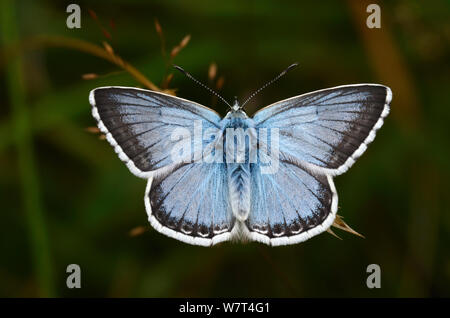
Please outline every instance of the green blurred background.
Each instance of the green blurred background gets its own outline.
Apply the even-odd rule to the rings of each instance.
[[[0,232],[0,296],[13,297],[53,296],[150,297],[230,296],[311,297],[320,296],[385,297],[450,296],[449,146],[450,94],[450,1],[444,1],[249,1],[151,1],[123,0],[101,1],[21,1],[1,0],[0,5],[0,172],[1,227]],[[341,240],[325,233],[299,245],[273,248],[256,243],[240,244],[226,243],[210,248],[190,246],[158,233],[148,225],[143,200],[145,181],[133,176],[106,142],[85,128],[95,126],[88,101],[89,90],[102,85],[145,86],[128,72],[104,57],[116,53],[160,88],[169,61],[162,56],[161,39],[155,29],[155,18],[160,22],[167,55],[186,35],[191,34],[190,42],[172,59],[202,81],[214,87],[223,85],[220,91],[229,101],[236,94],[241,100],[293,62],[299,62],[300,67],[263,92],[248,105],[249,113],[278,100],[314,90],[345,84],[373,82],[391,86],[393,93],[391,113],[368,151],[347,173],[334,179],[340,196],[338,212],[350,226],[364,235],[365,239],[335,229]],[[223,115],[227,109],[207,92],[177,72],[168,86],[179,96],[213,107]],[[74,291],[66,287],[66,266],[73,263],[80,264],[82,273],[82,288]],[[366,7],[370,2],[381,5],[382,29],[366,28]],[[74,2],[81,6],[81,29],[68,29],[66,7]],[[381,289],[368,289],[366,267],[373,263],[381,265]],[[212,79],[207,76],[213,62],[217,64],[217,75]],[[108,53],[103,42],[107,42],[115,53]]]

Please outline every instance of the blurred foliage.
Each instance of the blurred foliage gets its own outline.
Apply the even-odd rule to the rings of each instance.
[[[204,296],[264,296],[281,297],[348,296],[385,297],[450,296],[450,213],[446,199],[450,174],[449,156],[450,82],[450,3],[446,1],[378,1],[382,9],[382,29],[365,28],[366,8],[371,1],[229,1],[141,1],[135,0],[77,1],[82,11],[82,29],[68,29],[66,7],[71,1],[29,0],[17,1],[3,0],[1,4],[0,99],[0,200],[2,204],[0,240],[0,296],[14,297],[47,296],[69,297],[84,296],[141,297]],[[364,239],[336,229],[341,241],[326,233],[295,246],[272,248],[256,243],[240,244],[226,243],[210,248],[190,246],[157,233],[148,225],[143,200],[145,181],[133,176],[106,142],[85,129],[95,125],[88,101],[89,90],[102,85],[147,86],[122,65],[66,42],[81,41],[119,56],[159,88],[167,86],[168,60],[172,50],[184,40],[189,43],[172,59],[202,81],[218,88],[229,101],[235,94],[241,100],[294,61],[299,61],[300,68],[260,94],[247,107],[249,113],[278,100],[310,91],[343,84],[373,82],[390,86],[394,93],[390,116],[367,152],[350,171],[335,180],[339,195],[339,213],[349,225],[364,235]],[[179,96],[210,106],[224,114],[227,108],[181,74],[175,73],[168,86]],[[82,289],[70,290],[65,287],[66,265],[78,263],[82,270]],[[366,287],[366,266],[372,263],[380,264],[382,272],[382,289],[372,291]],[[161,47],[161,34],[155,30],[155,18],[164,35],[165,51]]]

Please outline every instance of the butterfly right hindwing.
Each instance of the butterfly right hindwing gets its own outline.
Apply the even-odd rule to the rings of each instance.
[[[252,165],[251,176],[252,180],[251,205],[251,212],[248,219],[245,223],[249,231],[250,238],[270,245],[281,245],[294,244],[305,240],[325,230],[333,223],[337,209],[337,195],[332,178],[329,176],[317,174],[297,165],[286,158],[281,157],[278,170],[273,174],[261,173],[261,165]]]

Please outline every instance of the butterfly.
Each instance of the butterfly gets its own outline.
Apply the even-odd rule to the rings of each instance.
[[[377,84],[355,84],[323,89],[286,99],[262,108],[250,118],[236,100],[224,118],[211,109],[192,101],[155,91],[129,87],[102,87],[91,90],[89,98],[93,115],[99,128],[120,158],[134,175],[148,180],[144,199],[149,221],[156,230],[168,236],[193,245],[210,246],[229,240],[256,241],[274,246],[300,243],[326,230],[333,224],[338,206],[338,196],[332,178],[347,171],[365,151],[388,114],[392,93],[389,87]]]

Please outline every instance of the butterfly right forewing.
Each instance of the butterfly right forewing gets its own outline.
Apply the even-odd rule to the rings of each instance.
[[[373,84],[358,84],[341,86],[317,91],[280,101],[257,112],[254,116],[256,127],[263,127],[278,128],[280,132],[280,146],[283,150],[284,154],[302,162],[321,173],[336,175],[342,174],[350,168],[358,157],[367,149],[367,145],[372,142],[378,129],[382,126],[384,118],[388,115],[392,94],[390,89],[386,86]]]

